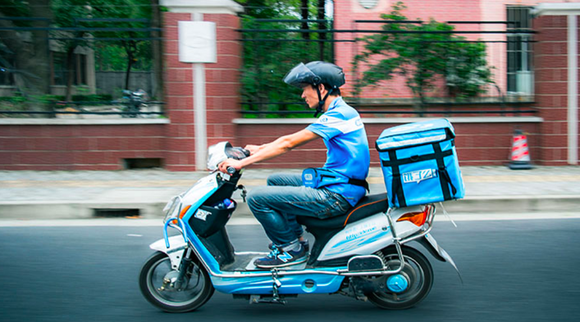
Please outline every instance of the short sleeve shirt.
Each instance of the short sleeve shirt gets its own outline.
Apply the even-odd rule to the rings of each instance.
[[[360,116],[356,110],[344,102],[341,97],[337,97],[330,105],[327,111],[319,117],[317,121],[305,128],[322,137],[327,148],[327,157],[324,168],[333,170],[353,179],[365,180],[368,174],[370,163],[370,156],[367,135]],[[341,195],[353,206],[365,195],[366,191],[363,187],[346,183],[324,186],[329,190]]]

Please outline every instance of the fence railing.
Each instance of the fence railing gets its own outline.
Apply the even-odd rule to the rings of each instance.
[[[500,57],[505,57],[508,46],[513,49],[512,44],[531,44],[535,42],[531,37],[535,32],[528,29],[508,28],[504,30],[480,30],[426,31],[389,30],[361,27],[373,24],[384,24],[390,22],[382,20],[355,20],[352,29],[296,29],[295,24],[304,20],[269,19],[267,20],[256,20],[254,25],[245,27],[239,31],[245,47],[262,48],[251,52],[254,62],[267,64],[271,75],[282,75],[276,79],[271,77],[264,81],[264,88],[285,92],[286,95],[273,95],[253,90],[261,85],[254,79],[260,79],[259,70],[248,67],[242,70],[242,79],[253,79],[253,87],[243,83],[241,110],[242,116],[255,118],[276,117],[308,117],[313,112],[306,110],[305,104],[295,100],[300,97],[299,92],[284,85],[281,80],[286,72],[297,62],[320,60],[320,53],[313,48],[309,55],[289,55],[282,47],[288,47],[304,42],[331,44],[333,55],[337,43],[351,43],[352,49],[343,51],[354,53],[360,51],[360,36],[375,34],[449,34],[466,35],[468,39],[449,41],[420,41],[424,43],[442,43],[449,42],[482,43],[486,45],[490,65],[501,62]],[[533,66],[528,66],[527,79],[519,79],[528,82],[520,87],[533,89],[524,91],[513,90],[507,91],[507,71],[513,74],[514,66],[500,66],[495,70],[498,81],[483,86],[484,93],[469,99],[458,99],[441,93],[425,97],[421,100],[410,96],[406,98],[348,97],[344,98],[362,114],[385,115],[389,114],[428,115],[470,115],[525,115],[534,114],[535,110],[529,106],[534,103],[533,82]],[[487,24],[505,26],[514,26],[514,21],[449,21],[448,24],[472,26]],[[423,21],[392,21],[392,23],[404,23],[421,24]],[[353,74],[350,81],[355,83],[360,75]],[[313,39],[304,39],[303,33],[314,35]],[[530,35],[518,39],[511,35]],[[324,40],[315,36],[321,34],[327,35]],[[350,37],[337,37],[338,34],[350,34]],[[472,39],[476,35],[481,35],[485,39]],[[318,20],[309,20],[308,23],[318,23]],[[326,59],[333,62],[333,56]],[[533,54],[530,49],[527,54]]]
[[[68,26],[56,26],[55,22],[46,18],[30,17],[0,17],[0,31],[3,36],[0,40],[0,84],[4,96],[0,98],[0,117],[19,117],[33,115],[37,117],[57,117],[65,115],[116,115],[123,117],[137,115],[155,117],[163,114],[161,102],[155,102],[154,106],[162,110],[148,110],[124,112],[121,105],[110,101],[110,97],[121,99],[122,91],[127,89],[134,90],[143,89],[152,97],[163,99],[161,69],[155,68],[154,59],[162,59],[155,45],[164,39],[157,35],[163,30],[152,25],[152,20],[143,18],[77,18]],[[106,78],[103,74],[111,70],[123,73],[114,79]],[[26,61],[22,57],[26,57],[27,50],[36,54],[29,54],[35,61]],[[136,73],[148,73],[145,81],[136,77]],[[109,97],[98,102],[88,100],[98,96]],[[79,101],[73,96],[84,96],[89,99]],[[53,97],[59,97],[56,105]],[[67,107],[74,110],[63,111]],[[102,110],[95,110],[98,106]]]

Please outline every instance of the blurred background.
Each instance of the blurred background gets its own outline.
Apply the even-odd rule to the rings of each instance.
[[[426,117],[449,117],[457,128],[457,144],[461,160],[467,165],[500,165],[508,161],[515,131],[526,133],[531,153],[541,165],[578,164],[578,107],[571,100],[578,95],[568,91],[569,71],[567,30],[574,30],[567,17],[576,17],[578,1],[559,0],[491,0],[439,1],[415,0],[222,0],[213,2],[164,0],[5,0],[0,3],[0,130],[7,134],[0,139],[0,154],[7,160],[0,165],[6,169],[118,169],[141,165],[187,170],[202,169],[206,146],[226,139],[237,145],[262,143],[304,127],[312,115],[300,98],[300,90],[287,86],[280,80],[297,63],[322,60],[336,63],[344,69],[347,81],[341,94],[364,118],[371,144],[386,127]],[[210,41],[217,50],[216,61],[201,63],[203,79],[195,80],[197,64],[179,60],[178,21],[208,21],[215,24],[216,38]],[[310,156],[277,162],[284,167],[301,167],[321,160]],[[86,122],[122,119],[126,131]],[[302,152],[322,151],[325,147],[315,144]],[[204,82],[203,93],[194,93],[194,84]],[[30,119],[51,119],[50,123],[31,123]],[[65,155],[49,155],[56,150]]]

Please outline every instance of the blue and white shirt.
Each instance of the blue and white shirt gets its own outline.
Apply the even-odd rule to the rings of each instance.
[[[344,102],[341,97],[337,97],[330,105],[327,111],[316,120],[318,121],[305,128],[322,137],[327,148],[327,158],[324,168],[333,170],[353,179],[365,180],[368,174],[370,163],[370,154],[366,132],[360,116],[356,110]],[[365,195],[366,191],[363,187],[346,183],[324,186],[329,190],[341,195],[353,206]]]

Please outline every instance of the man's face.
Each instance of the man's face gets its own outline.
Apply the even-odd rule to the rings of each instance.
[[[319,102],[319,100],[317,92],[315,87],[309,84],[303,87],[303,91],[301,96],[305,101],[309,107],[313,109],[317,107]]]

